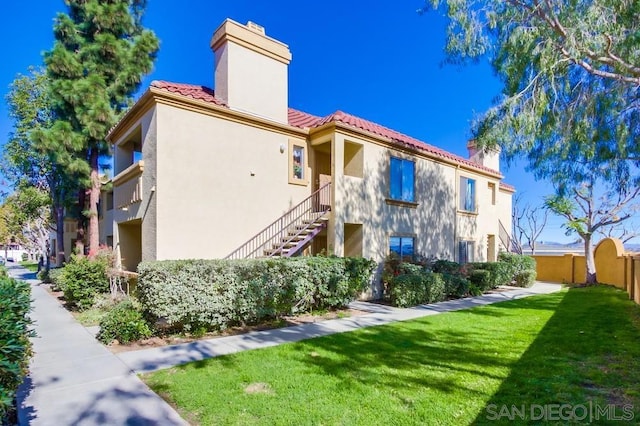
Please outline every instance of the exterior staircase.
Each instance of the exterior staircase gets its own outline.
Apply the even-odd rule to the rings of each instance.
[[[327,183],[320,188],[307,198],[287,212],[226,257],[224,259],[240,259],[270,257],[290,257],[300,254],[305,247],[327,226],[331,195],[331,183]]]

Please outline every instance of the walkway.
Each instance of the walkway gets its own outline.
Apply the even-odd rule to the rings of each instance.
[[[245,334],[197,341],[178,345],[162,347],[119,353],[118,357],[133,370],[138,373],[149,372],[191,362],[253,349],[269,347],[332,334],[351,331],[361,328],[386,324],[393,322],[408,320],[436,314],[481,306],[541,294],[546,294],[559,291],[561,286],[557,284],[539,282],[530,288],[521,288],[469,298],[454,300],[404,309],[378,305],[365,302],[351,302],[350,307],[371,313],[348,318],[330,320],[271,330],[253,332]]]
[[[261,348],[380,325],[536,295],[560,291],[561,285],[540,282],[527,289],[516,289],[480,296],[403,309],[362,302],[353,302],[350,307],[370,312],[360,316],[320,322],[170,346],[113,354],[94,339],[91,333],[77,322],[34,278],[33,274],[16,265],[10,265],[9,269],[12,276],[27,281],[32,285],[33,311],[31,315],[37,335],[32,341],[35,354],[31,361],[30,373],[18,392],[18,411],[20,425],[177,425],[185,423],[171,407],[147,387],[136,375],[181,364],[252,349]]]
[[[35,275],[16,265],[8,264],[10,275],[30,283],[32,288],[33,310],[30,316],[35,321],[34,328],[38,336],[32,339],[34,352],[30,365],[30,373],[18,391],[18,417],[20,425],[132,425],[182,425],[186,424],[170,406],[143,383],[129,367],[102,345],[82,326],[34,279]]]

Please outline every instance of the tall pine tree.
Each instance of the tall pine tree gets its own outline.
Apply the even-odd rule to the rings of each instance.
[[[153,32],[142,27],[142,17],[146,4],[146,0],[66,0],[68,13],[58,15],[54,26],[55,42],[53,49],[45,54],[45,62],[52,92],[52,102],[55,120],[47,138],[51,141],[60,141],[75,155],[85,160],[85,167],[73,171],[82,174],[82,184],[88,191],[80,191],[79,202],[81,209],[84,205],[84,195],[88,192],[88,238],[90,253],[95,253],[99,245],[98,206],[101,184],[99,174],[99,158],[110,153],[104,138],[131,102],[131,97],[140,86],[143,76],[151,71],[159,46],[159,41]],[[84,224],[81,216],[80,225]]]

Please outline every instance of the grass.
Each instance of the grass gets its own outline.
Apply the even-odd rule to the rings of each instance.
[[[71,311],[72,314],[79,323],[86,327],[94,326],[98,326],[102,318],[114,308],[115,304],[111,299],[111,293],[101,294],[96,297],[96,302],[91,308],[81,311]]]
[[[629,301],[625,293],[608,286],[567,289],[556,293],[325,337],[193,363],[143,376],[144,380],[157,392],[176,406],[186,419],[196,424],[265,424],[360,424],[364,425],[459,424],[513,424],[505,416],[494,422],[489,417],[488,406],[547,404],[583,404],[588,401],[602,405],[615,404],[619,416],[625,403],[635,406],[635,420],[640,419],[640,371],[637,367],[640,351],[640,308]],[[601,418],[597,424],[608,423]]]
[[[37,272],[38,268],[38,262],[26,261],[22,261],[18,263],[25,268],[31,272]]]

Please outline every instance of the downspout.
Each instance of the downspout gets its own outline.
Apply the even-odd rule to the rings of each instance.
[[[459,174],[460,164],[457,164],[455,171],[454,194],[454,228],[453,251],[453,260],[457,261],[457,249],[458,233],[457,235],[458,210],[457,205],[459,193]]]

